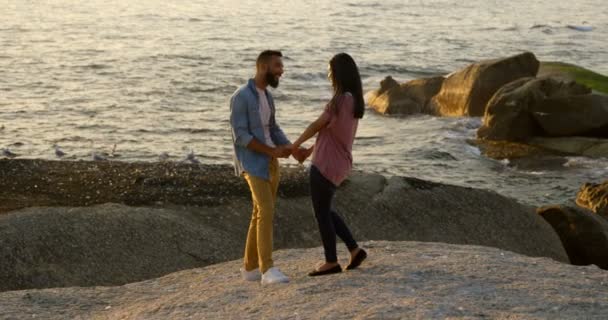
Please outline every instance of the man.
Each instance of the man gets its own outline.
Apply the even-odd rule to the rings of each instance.
[[[271,94],[267,90],[268,86],[276,88],[283,73],[282,53],[278,51],[267,50],[259,54],[256,63],[256,76],[234,93],[230,101],[230,119],[235,155],[235,170],[237,175],[243,175],[249,186],[251,192],[253,204],[253,212],[248,232],[244,258],[244,267],[240,270],[244,279],[250,281],[257,281],[261,279],[262,284],[283,283],[290,281],[279,269],[273,266],[272,254],[273,248],[273,219],[278,186],[280,176],[278,158],[288,158],[291,153],[291,143],[277,123],[275,117],[275,105]]]

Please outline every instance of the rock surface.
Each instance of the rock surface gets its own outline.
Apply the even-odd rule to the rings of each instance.
[[[608,138],[608,96],[594,94],[574,95],[562,97],[550,97],[542,100],[533,107],[531,114],[539,125],[542,130],[542,135],[552,137],[584,136],[588,136],[600,138]]]
[[[537,153],[534,149],[518,147],[517,142],[525,143],[543,150],[550,150],[557,154],[579,155],[598,158],[608,156],[608,97],[589,93],[589,88],[573,82],[565,82],[550,78],[522,78],[503,86],[488,103],[482,126],[478,129],[477,134],[480,141],[507,141],[516,143],[490,143],[490,150],[501,150],[497,155],[521,155],[523,151],[531,151],[532,156]],[[490,157],[497,152],[489,152]],[[511,146],[515,150],[509,150]]]
[[[360,269],[330,276],[313,278],[305,276],[322,256],[321,248],[310,249],[284,250],[276,253],[277,265],[292,279],[289,284],[262,286],[256,282],[244,282],[238,274],[239,260],[171,274],[164,277],[117,287],[70,288],[18,291],[0,293],[0,319],[279,319],[551,319],[604,319],[608,311],[608,273],[593,266],[580,267],[559,263],[547,258],[532,258],[488,247],[409,242],[370,242],[362,244],[368,249],[369,257]]]
[[[514,160],[530,158],[535,159],[551,157],[549,158],[560,158],[560,161],[563,165],[567,160],[563,157],[570,154],[564,153],[553,150],[547,149],[537,146],[533,146],[525,143],[500,140],[471,139],[466,142],[478,147],[483,155],[494,159],[501,160],[505,159]]]
[[[608,158],[608,139],[585,137],[567,137],[557,138],[536,137],[529,139],[529,143],[534,146],[563,153],[574,155],[579,155],[594,158]]]
[[[563,106],[563,110],[553,109],[552,103],[559,103],[566,106],[570,98],[590,93],[590,89],[574,82],[565,82],[550,78],[528,78],[519,79],[505,85],[497,91],[487,105],[483,120],[483,124],[478,130],[477,134],[479,138],[491,140],[517,141],[524,142],[534,136],[545,135],[550,135],[559,129],[554,126],[562,126],[564,130],[577,131],[573,127],[582,125],[569,122],[569,114],[564,112],[567,108]],[[578,109],[578,104],[571,104],[571,108]],[[580,129],[579,132],[585,132],[585,129]]]
[[[110,202],[122,203],[134,206],[160,206],[164,204],[205,205],[216,205],[225,203],[233,197],[244,197],[249,191],[247,186],[241,178],[235,176],[231,165],[201,165],[172,162],[148,163],[109,161],[59,161],[16,159],[0,159],[0,214],[15,209],[34,206],[86,206]],[[308,195],[305,172],[295,169],[282,170],[281,187],[278,192],[284,196]]]
[[[389,76],[382,81],[380,89],[367,94],[368,105],[375,109],[378,113],[393,115],[409,115],[423,113],[432,114],[432,110],[427,107],[432,97],[439,91],[444,80],[444,77],[437,77],[422,79],[411,80],[401,85]]]
[[[497,91],[487,105],[483,120],[483,125],[477,130],[477,138],[485,140],[505,141],[526,143],[544,149],[566,154],[594,157],[608,157],[608,96],[600,94],[591,93],[591,89],[585,85],[572,81],[570,77],[546,77],[553,74],[545,72],[544,77],[536,78],[531,77],[519,79],[505,85]],[[512,153],[519,154],[522,147],[512,152],[500,152],[504,154]]]
[[[546,206],[538,209],[538,213],[546,220],[550,223],[559,235],[573,265],[585,265],[594,264],[603,269],[608,270],[608,221],[590,211],[580,208],[564,206]]]
[[[592,183],[587,183],[582,186],[577,195],[576,202],[580,207],[586,208],[603,217],[608,219],[608,180],[604,182],[596,184]]]
[[[227,248],[241,248],[240,238],[218,228],[206,225],[196,213],[180,210],[137,208],[114,204],[85,208],[31,208],[0,216],[0,291],[31,288],[106,285],[117,285],[157,277],[178,270],[212,264],[234,259],[236,255]]]
[[[575,81],[585,85],[600,93],[608,94],[608,77],[576,65],[562,62],[548,62],[545,61],[541,62],[538,74],[539,77],[552,77],[562,79],[568,81]]]
[[[438,94],[432,98],[430,105],[436,114],[444,116],[483,116],[488,102],[496,92],[504,85],[520,78],[536,76],[539,66],[539,62],[533,54],[528,52],[501,59],[484,61],[472,64],[464,69],[453,73],[446,78]]]
[[[91,162],[89,171],[83,163],[15,160],[16,163],[0,161],[0,168],[20,168],[12,174],[29,180],[13,182],[8,186],[36,185],[37,192],[23,191],[28,197],[19,198],[19,204],[32,206],[51,203],[62,207],[25,209],[0,215],[0,262],[1,290],[78,285],[107,285],[134,281],[157,276],[161,273],[210,264],[241,257],[251,210],[250,195],[242,179],[232,176],[232,168],[226,167],[175,165],[172,172],[186,171],[187,175],[163,176],[167,167],[148,163],[130,164],[114,163],[105,168]],[[414,240],[491,246],[532,256],[550,257],[558,261],[568,262],[568,258],[556,233],[532,208],[490,191],[446,185],[405,177],[386,178],[380,175],[354,172],[337,192],[335,205],[358,240]],[[308,182],[303,173],[287,169],[281,183],[275,218],[275,247],[280,248],[309,247],[318,246],[320,242],[308,195]],[[70,208],[82,205],[83,195],[93,195],[88,201],[108,201],[153,206],[156,197],[164,201],[150,209],[118,205],[104,205],[81,208]],[[132,181],[133,172],[137,172],[135,181],[163,181],[143,188],[121,181]],[[55,192],[57,184],[74,193]],[[48,176],[24,174],[34,172],[48,172]],[[5,203],[6,193],[1,193],[0,203]],[[9,195],[19,195],[15,188]],[[107,278],[110,273],[116,275],[115,279]],[[115,181],[110,188],[107,181]]]

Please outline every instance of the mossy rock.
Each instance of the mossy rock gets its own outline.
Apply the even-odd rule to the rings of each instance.
[[[573,80],[586,85],[596,91],[606,94],[608,94],[608,76],[603,75],[576,65],[560,62],[541,62],[540,68],[538,74],[540,76],[555,76],[559,78],[563,78],[569,80]]]

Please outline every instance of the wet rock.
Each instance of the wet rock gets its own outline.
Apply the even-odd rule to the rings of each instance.
[[[505,58],[478,62],[447,76],[438,94],[433,97],[430,104],[435,114],[443,116],[483,116],[488,102],[497,91],[504,85],[520,78],[536,76],[539,68],[539,62],[533,54],[529,52],[520,54]]]
[[[585,183],[580,189],[577,195],[576,200],[577,205],[590,210],[599,215],[607,219],[608,219],[608,181],[604,181],[606,182],[596,184],[594,183]]]
[[[533,107],[531,114],[539,125],[542,130],[542,135],[552,137],[587,136],[601,138],[608,138],[608,96],[593,94],[576,95],[561,97],[553,97],[542,100]]]
[[[423,113],[432,114],[432,110],[427,107],[430,100],[439,90],[444,80],[444,77],[437,77],[412,80],[400,85],[389,76],[381,82],[380,89],[367,94],[368,104],[378,112],[383,114],[398,115],[409,115]]]
[[[539,117],[546,117],[549,124],[548,115],[563,116],[562,128],[572,127],[576,125],[568,121],[568,115],[553,108],[553,104],[560,101],[565,102],[574,97],[591,92],[589,88],[574,82],[565,82],[550,78],[532,78],[528,77],[516,80],[500,88],[488,103],[483,120],[483,125],[478,129],[477,136],[482,139],[493,140],[515,141],[524,142],[534,136],[545,135],[549,134],[539,122]]]
[[[608,139],[585,137],[569,137],[555,138],[535,137],[530,139],[528,143],[534,146],[548,150],[552,150],[564,154],[577,155],[595,158],[601,158],[605,157],[608,158]]]

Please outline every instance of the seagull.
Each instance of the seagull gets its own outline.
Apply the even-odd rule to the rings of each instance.
[[[2,155],[9,158],[13,158],[18,156],[18,155],[12,152],[7,148],[3,148],[2,151]]]
[[[188,161],[194,164],[200,164],[200,162],[196,157],[192,149],[191,152],[187,155],[185,160],[183,161]]]
[[[92,152],[92,159],[95,161],[103,161],[107,160],[106,156],[105,156],[101,154],[95,153],[97,152]]]
[[[159,156],[159,160],[160,162],[164,162],[168,160],[170,156],[169,155],[167,152],[162,152]]]
[[[66,154],[67,153],[63,152],[57,144],[54,144],[53,147],[55,150],[55,155],[59,158],[61,158],[65,156]]]
[[[116,151],[116,146],[118,145],[114,144],[111,152],[109,156],[113,158],[120,157],[120,154],[117,154]]]

